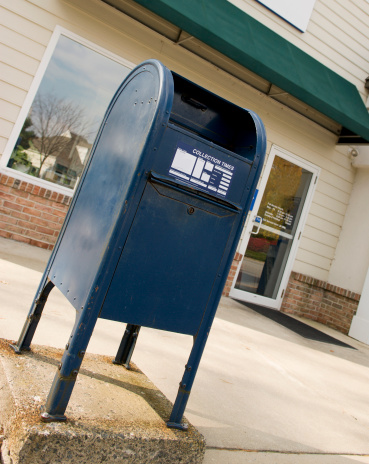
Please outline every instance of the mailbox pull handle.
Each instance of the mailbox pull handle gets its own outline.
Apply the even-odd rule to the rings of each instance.
[[[152,179],[153,181],[163,185],[169,186],[174,189],[183,193],[184,192],[187,194],[197,198],[199,197],[203,200],[214,205],[222,207],[234,213],[239,213],[243,210],[239,206],[228,201],[221,199],[216,199],[219,201],[216,201],[211,197],[202,192],[196,190],[195,193],[192,188],[178,180],[174,180],[165,176],[155,173],[151,171],[149,174],[149,179]]]

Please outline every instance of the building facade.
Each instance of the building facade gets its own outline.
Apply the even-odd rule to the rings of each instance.
[[[0,109],[0,236],[48,249],[53,247],[105,110],[118,85],[136,65],[149,58],[156,58],[172,70],[240,106],[255,111],[265,123],[268,138],[267,157],[262,176],[224,292],[233,298],[310,318],[329,325],[369,344],[369,311],[365,302],[369,297],[369,246],[367,236],[369,217],[366,204],[369,193],[369,118],[366,106],[368,91],[366,82],[369,72],[369,3],[365,0],[266,1],[246,0],[160,0],[153,2],[146,0],[1,0]]]

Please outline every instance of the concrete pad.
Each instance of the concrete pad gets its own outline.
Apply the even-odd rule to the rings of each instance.
[[[9,346],[9,341],[0,338],[0,420],[4,436],[2,451],[4,463],[21,464],[33,464],[39,462],[46,464],[61,464],[127,463],[202,463],[205,447],[204,439],[190,423],[187,432],[166,428],[172,405],[135,365],[129,372],[124,367],[112,364],[111,357],[86,354],[66,413],[68,422],[41,423],[40,418],[40,406],[44,404],[64,350],[32,345],[32,351],[17,356]]]

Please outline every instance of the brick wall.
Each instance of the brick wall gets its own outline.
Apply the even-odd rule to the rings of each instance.
[[[359,294],[350,291],[313,278],[299,273],[292,272],[289,281],[282,303],[281,311],[310,319],[319,322],[335,329],[345,334],[349,332],[350,327],[353,317],[356,313],[360,298]],[[231,270],[224,288],[223,294],[228,297],[239,262],[243,257],[240,253],[236,253]]]
[[[281,311],[308,318],[324,324],[346,334],[348,333],[353,317],[356,313],[360,298],[359,294],[350,291],[313,278],[292,271],[282,304]]]
[[[17,179],[4,175],[0,174],[0,236],[19,241],[50,250],[52,249],[54,245],[71,201],[71,197],[51,191]]]

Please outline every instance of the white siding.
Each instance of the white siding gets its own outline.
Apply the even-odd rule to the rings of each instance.
[[[0,20],[4,25],[2,33],[0,96],[1,109],[0,118],[0,149],[3,150],[53,31],[57,24],[136,64],[148,58],[157,58],[170,68],[205,87],[242,106],[257,111],[266,125],[269,151],[273,143],[322,168],[305,229],[302,236],[294,270],[323,280],[327,280],[352,188],[354,173],[345,148],[336,148],[336,136],[210,64],[97,0],[62,1],[58,0],[0,0]],[[318,45],[325,32],[321,25],[326,24],[329,7],[337,3],[345,5],[345,1],[317,0],[316,9],[307,33],[303,35],[254,1],[244,0],[250,13],[322,61],[329,62],[342,74],[347,74],[349,60],[353,69],[350,80],[359,82],[357,76],[364,75],[364,48],[369,49],[369,43],[360,30],[351,35],[345,30],[344,7],[337,8],[333,20],[342,30],[344,35],[339,38],[330,38],[328,48]],[[369,7],[365,0],[346,1],[359,6],[349,9],[363,32],[367,28],[358,14],[362,6],[369,17]],[[344,54],[357,45],[363,35],[362,45],[350,58],[342,55],[341,41],[345,43]],[[340,53],[333,53],[335,46]]]

